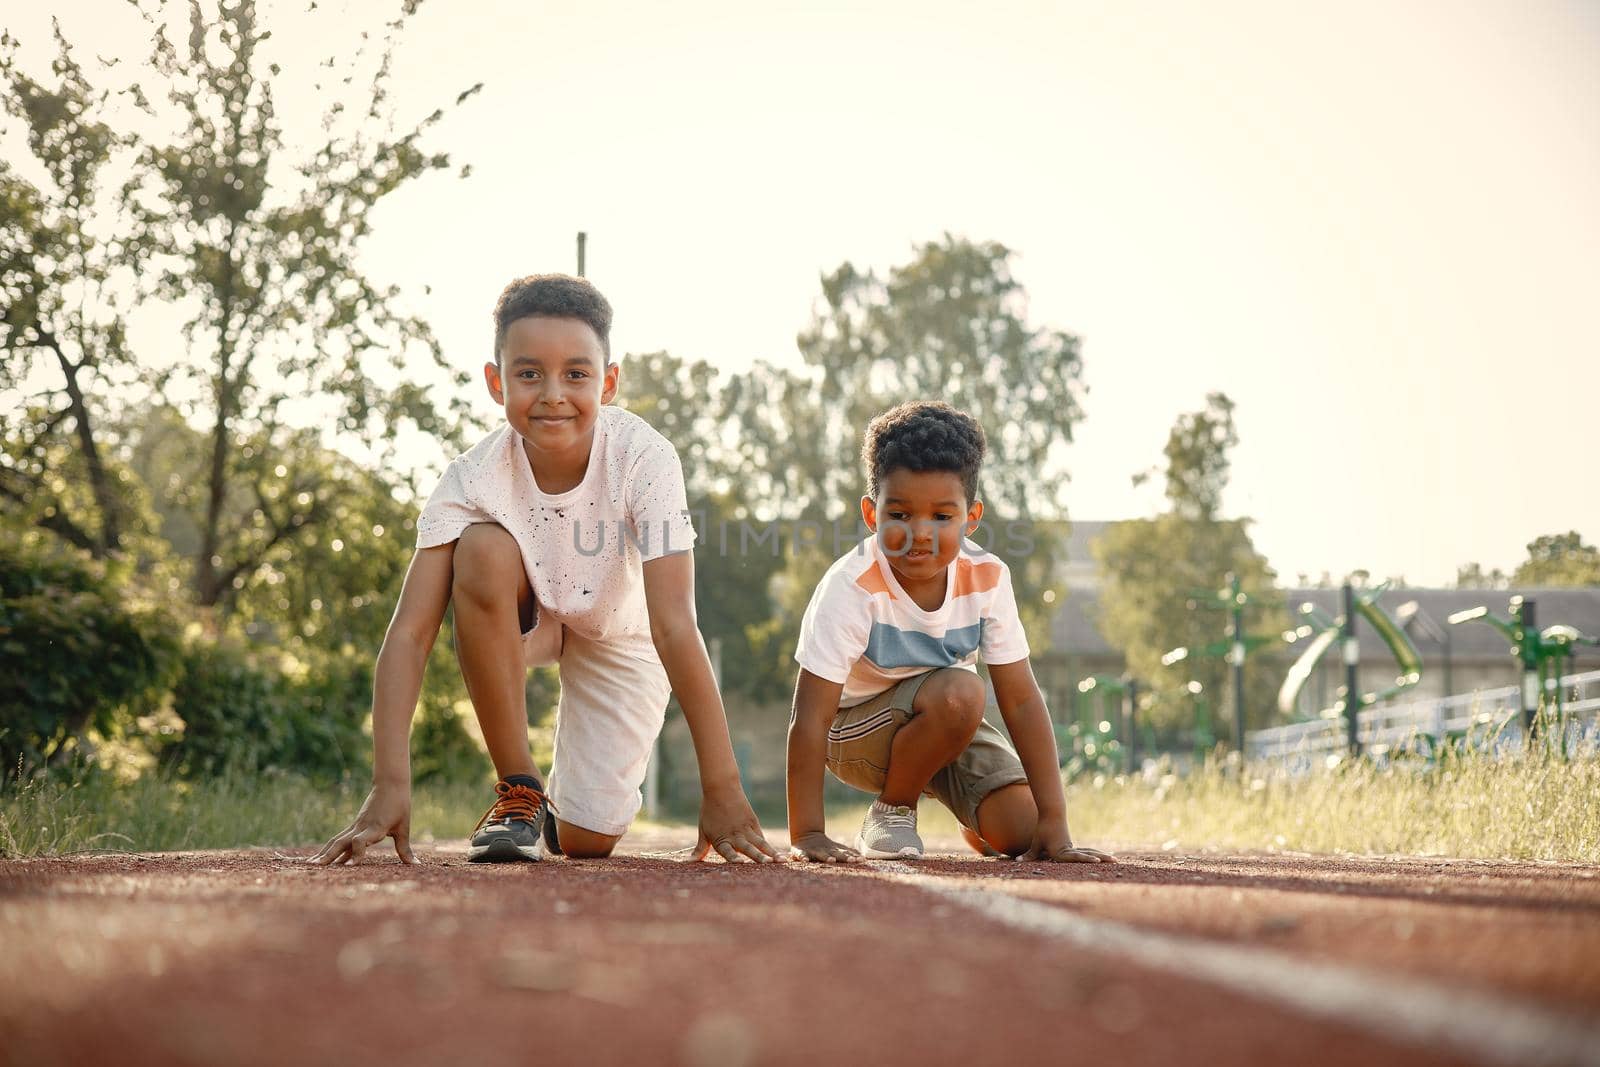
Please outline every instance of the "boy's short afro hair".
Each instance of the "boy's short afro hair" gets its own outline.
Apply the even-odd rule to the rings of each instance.
[[[986,452],[986,439],[983,429],[974,418],[942,401],[915,401],[901,404],[873,418],[866,431],[861,454],[867,470],[869,494],[876,500],[884,479],[892,470],[947,471],[960,476],[969,506],[977,497],[979,471]]]
[[[614,314],[610,304],[594,285],[585,279],[561,274],[540,274],[518,278],[507,285],[498,299],[494,311],[495,330],[494,357],[498,365],[508,327],[518,319],[536,316],[575,318],[589,325],[599,339],[609,365],[610,359],[609,332]]]

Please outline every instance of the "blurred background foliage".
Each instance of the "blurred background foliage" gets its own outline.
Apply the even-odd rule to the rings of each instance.
[[[475,359],[452,364],[395,289],[364,276],[355,259],[373,207],[396,189],[452,162],[423,143],[446,109],[403,123],[389,105],[388,60],[413,4],[322,74],[330,95],[321,137],[286,137],[272,103],[276,70],[256,50],[269,33],[250,4],[196,4],[185,10],[143,6],[150,54],[135,82],[81,59],[59,30],[49,72],[25,70],[15,39],[0,39],[0,103],[32,158],[1,162],[0,390],[28,397],[0,423],[0,524],[20,548],[6,556],[4,750],[8,767],[43,767],[110,742],[137,741],[146,759],[184,777],[285,769],[322,779],[364,772],[370,673],[410,557],[418,492],[383,461],[402,430],[434,436],[445,459],[487,428],[470,413],[468,389],[429,389],[406,360],[418,351],[461,387]],[[1028,325],[1006,247],[944,235],[881,278],[847,263],[822,278],[820,300],[797,340],[804,364],[794,370],[762,363],[739,375],[662,351],[626,358],[622,398],[678,447],[701,534],[697,557],[699,622],[719,647],[729,697],[777,702],[793,683],[792,649],[801,611],[820,572],[857,538],[860,434],[870,415],[909,397],[943,397],[974,412],[992,435],[985,490],[993,518],[1061,517],[1062,451],[1082,410],[1077,338]],[[417,776],[482,775],[447,623],[431,662],[416,729]],[[154,301],[174,307],[181,325],[154,350],[138,349],[127,326],[133,308]],[[531,725],[546,728],[560,689],[549,671],[529,676]],[[1042,588],[1050,579],[1049,560],[1018,562],[1018,579]],[[840,538],[796,535],[794,520],[839,524]],[[1021,595],[1035,640],[1045,638],[1039,596]],[[110,117],[113,100],[133,103],[142,121],[123,127]],[[290,417],[310,397],[326,418]],[[286,144],[322,144],[296,157]]]
[[[417,121],[397,117],[389,97],[389,56],[416,4],[351,46],[321,75],[329,102],[318,134],[286,136],[272,102],[277,71],[255,51],[268,34],[250,3],[144,6],[150,58],[135,81],[84,62],[58,31],[49,71],[25,70],[16,40],[0,35],[0,109],[26,158],[0,159],[0,394],[20,401],[0,408],[0,754],[6,776],[49,770],[113,746],[136,752],[123,769],[156,766],[188,778],[285,770],[324,780],[365,774],[371,670],[411,556],[419,491],[388,461],[402,431],[436,439],[441,464],[489,427],[471,410],[473,355],[446,354],[395,286],[366,277],[356,256],[374,208],[398,188],[456,165],[424,144],[429,130],[478,86]],[[975,414],[990,436],[982,488],[992,544],[1004,555],[1006,522],[1031,521],[1032,550],[1008,556],[1032,647],[1046,651],[1066,520],[1066,449],[1084,412],[1080,342],[1072,334],[1031,324],[1006,246],[946,234],[916,247],[884,276],[846,263],[824,274],[792,368],[761,362],[738,374],[666,351],[626,356],[619,402],[658,427],[679,450],[700,535],[696,554],[699,624],[719,646],[729,701],[783,702],[793,684],[798,621],[822,571],[857,539],[861,433],[871,416],[905,399],[942,398]],[[1219,515],[1235,433],[1231,401],[1219,393],[1175,424],[1165,449],[1168,511],[1114,527],[1101,544],[1103,630],[1139,677],[1155,677],[1164,650],[1214,641],[1221,627],[1189,602],[1237,572],[1252,598],[1251,630],[1280,625],[1273,573],[1251,543],[1248,520]],[[486,777],[447,622],[431,658],[413,740],[416,777],[463,780]],[[1517,582],[1600,584],[1600,555],[1573,532],[1536,541]],[[551,670],[529,675],[530,725],[545,757],[558,686]],[[151,302],[173,308],[174,332],[137,347],[127,326],[132,309]],[[1219,662],[1193,665],[1221,706],[1225,667]],[[1156,722],[1176,721],[1187,704],[1156,693]],[[133,102],[141,121],[124,127],[109,117],[112,99]],[[1462,584],[1503,585],[1509,578],[1468,565]],[[773,535],[751,543],[746,532],[781,519]]]

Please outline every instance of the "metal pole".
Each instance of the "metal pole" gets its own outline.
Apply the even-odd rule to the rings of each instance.
[[[1355,595],[1352,584],[1346,580],[1342,588],[1342,599],[1344,616],[1342,643],[1343,658],[1345,666],[1346,692],[1344,706],[1347,725],[1348,746],[1352,755],[1360,755],[1357,717],[1360,709],[1361,699],[1358,674],[1359,646],[1356,629]]]
[[[1452,672],[1452,640],[1450,627],[1446,627],[1443,631],[1443,669],[1444,694],[1447,699],[1454,695]]]
[[[1524,599],[1521,606],[1518,648],[1522,658],[1523,668],[1522,693],[1524,727],[1530,740],[1539,729],[1538,714],[1542,687],[1537,666],[1537,649],[1538,635],[1535,600]],[[1536,649],[1533,657],[1528,654],[1530,647]]]
[[[585,277],[585,273],[586,232],[580,231],[577,235],[577,275],[580,277]]]
[[[1126,706],[1124,719],[1127,739],[1127,760],[1130,773],[1138,773],[1140,766],[1138,758],[1137,711],[1138,686],[1136,681],[1129,679],[1125,696]]]
[[[1243,757],[1245,749],[1245,714],[1244,665],[1246,654],[1243,629],[1241,584],[1237,574],[1229,575],[1230,583],[1231,634],[1232,642],[1229,655],[1232,671],[1234,706],[1234,738],[1237,750]]]

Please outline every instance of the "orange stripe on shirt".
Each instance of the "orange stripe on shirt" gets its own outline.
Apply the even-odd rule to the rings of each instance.
[[[960,555],[955,563],[957,569],[954,586],[953,596],[958,597],[973,593],[985,592],[993,588],[999,583],[1001,576],[1001,565],[993,561],[974,563],[968,556]]]
[[[871,566],[856,579],[856,584],[869,594],[886,593],[894,600],[895,595],[883,576],[879,567],[874,559]]]

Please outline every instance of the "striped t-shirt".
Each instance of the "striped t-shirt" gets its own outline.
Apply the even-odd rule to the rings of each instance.
[[[802,621],[796,660],[802,668],[823,679],[844,684],[839,707],[854,706],[888,689],[904,679],[940,667],[972,668],[980,654],[988,664],[1008,664],[1028,657],[1029,650],[1017,611],[1008,567],[969,539],[948,569],[946,597],[935,611],[923,611],[900,586],[874,535],[833,564],[815,590]]]

